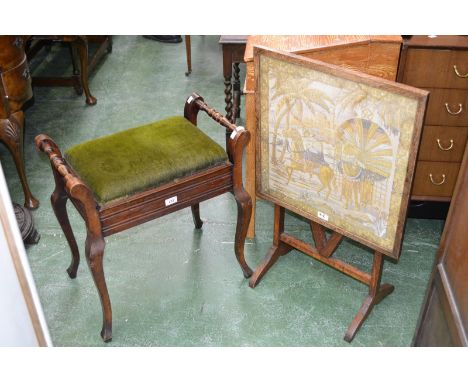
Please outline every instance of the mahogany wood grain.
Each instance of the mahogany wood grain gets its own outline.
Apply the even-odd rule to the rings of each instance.
[[[232,190],[232,163],[226,163],[225,165],[221,165],[164,185],[155,189],[148,190],[126,198],[122,201],[119,200],[105,204],[100,207],[100,215],[102,226],[103,235],[108,236],[128,229],[154,219],[201,202]],[[165,206],[165,200],[177,194],[177,203],[170,206]],[[207,189],[202,194],[199,190],[201,187]]]
[[[103,260],[105,245],[104,237],[114,234],[156,218],[190,206],[196,229],[201,227],[203,223],[200,218],[199,203],[226,192],[233,192],[237,205],[237,221],[234,245],[234,253],[245,277],[251,277],[252,271],[245,260],[244,247],[252,207],[250,195],[244,189],[242,179],[242,156],[251,134],[244,129],[240,129],[219,113],[207,105],[200,95],[193,93],[185,102],[184,117],[196,125],[199,110],[205,112],[219,124],[232,133],[227,144],[226,150],[229,161],[145,191],[100,205],[95,200],[91,190],[79,177],[62,156],[60,150],[50,137],[43,135],[37,136],[35,140],[37,149],[44,152],[49,156],[55,181],[55,189],[51,198],[52,206],[70,247],[72,255],[71,263],[67,271],[71,278],[75,279],[80,261],[78,249],[66,211],[66,201],[70,200],[86,222],[87,232],[85,247],[85,255],[100,298],[103,317],[101,336],[105,342],[112,339],[112,309],[104,275]],[[164,202],[177,194],[178,203],[167,206]]]

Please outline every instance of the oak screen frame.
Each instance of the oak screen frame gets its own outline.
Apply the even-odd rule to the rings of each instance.
[[[256,155],[256,195],[262,199],[272,202],[300,215],[325,227],[341,234],[372,249],[398,261],[400,255],[408,206],[419,145],[429,92],[338,66],[290,53],[283,52],[259,46],[254,47],[255,82],[257,91],[255,95],[256,121],[256,145],[255,149]],[[354,82],[390,92],[416,101],[417,103],[410,145],[405,178],[403,185],[395,235],[391,250],[348,231],[341,227],[321,219],[296,207],[285,201],[262,191],[262,131],[261,84],[262,78],[261,63],[262,57],[269,57],[330,75]]]

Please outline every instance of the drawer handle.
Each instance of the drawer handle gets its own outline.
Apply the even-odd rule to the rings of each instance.
[[[466,78],[468,77],[468,73],[463,75],[459,73],[459,72],[456,65],[453,66],[453,67],[456,75],[461,78]]]
[[[453,139],[450,139],[450,143],[449,147],[443,147],[441,144],[440,138],[439,140],[437,137],[437,143],[440,150],[447,151],[451,150],[453,147],[454,143]]]
[[[437,186],[442,185],[444,183],[445,183],[446,178],[445,174],[442,174],[442,181],[438,182],[436,182],[434,181],[432,173],[430,173],[429,176],[431,183]]]
[[[13,43],[14,46],[18,48],[21,48],[23,43],[23,39],[20,37],[16,37]]]
[[[445,106],[448,113],[452,115],[456,115],[460,114],[463,110],[463,106],[460,102],[458,105],[459,105],[459,110],[456,112],[451,111],[448,103],[445,103]]]

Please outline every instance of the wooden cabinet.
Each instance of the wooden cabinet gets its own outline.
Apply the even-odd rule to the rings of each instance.
[[[468,238],[466,232],[466,217],[468,213],[468,151],[461,165],[451,205],[444,229],[434,268],[430,280],[413,341],[414,346],[468,346]]]
[[[468,135],[468,36],[413,36],[403,42],[397,81],[428,90],[430,94],[421,141],[412,191],[412,200],[445,201],[450,201],[456,181],[463,156]]]

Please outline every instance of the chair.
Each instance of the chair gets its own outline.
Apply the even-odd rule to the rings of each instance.
[[[111,305],[103,270],[104,237],[114,234],[186,207],[191,207],[195,228],[200,229],[203,223],[200,218],[199,203],[227,192],[233,192],[238,207],[237,224],[235,236],[234,251],[245,277],[251,277],[252,271],[244,259],[244,245],[251,214],[251,198],[242,185],[242,159],[243,151],[250,138],[249,132],[230,123],[227,119],[207,105],[201,96],[194,93],[185,102],[184,117],[173,117],[80,144],[69,149],[62,155],[58,147],[49,136],[41,134],[35,138],[36,147],[49,156],[55,181],[55,188],[51,197],[52,206],[70,247],[72,255],[71,263],[67,271],[71,278],[75,278],[80,260],[78,248],[67,216],[66,203],[69,198],[86,223],[87,235],[85,246],[85,255],[101,301],[103,320],[101,336],[105,342],[112,339],[112,318]],[[200,109],[231,133],[225,150],[196,127],[197,115]]]
[[[84,90],[87,105],[95,105],[98,101],[91,93],[89,87],[89,73],[91,73],[106,53],[111,53],[113,45],[112,36],[61,35],[43,36],[34,35],[29,38],[27,43],[26,54],[30,62],[44,46],[49,46],[54,43],[64,43],[69,44],[73,69],[73,75],[65,77],[33,77],[33,86],[73,86],[78,95],[82,95]],[[97,48],[91,57],[89,54],[89,42],[97,43]]]

